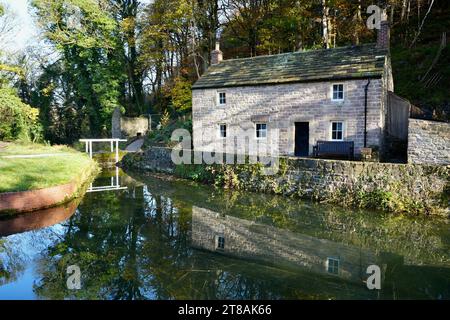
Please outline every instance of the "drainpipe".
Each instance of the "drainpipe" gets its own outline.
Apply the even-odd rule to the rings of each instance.
[[[366,149],[367,145],[367,119],[368,97],[368,88],[370,84],[370,79],[368,79],[368,81],[365,87],[365,96],[364,115],[364,146]]]

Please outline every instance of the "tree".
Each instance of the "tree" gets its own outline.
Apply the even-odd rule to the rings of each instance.
[[[52,101],[58,108],[75,113],[76,122],[81,123],[86,116],[89,120],[90,136],[108,135],[111,114],[115,108],[119,107],[120,85],[124,78],[122,61],[117,52],[120,43],[116,37],[118,26],[115,20],[110,16],[109,3],[103,0],[98,1],[92,0],[34,0],[32,3],[36,10],[37,18],[46,37],[55,47],[59,53],[61,59],[57,62],[60,66],[61,78],[72,91],[62,95],[64,99],[60,101],[56,100]],[[55,87],[51,90],[60,91],[62,87]],[[72,141],[78,137],[69,137]]]
[[[111,5],[113,9],[113,16],[119,27],[121,46],[120,50],[123,51],[123,56],[126,74],[127,78],[122,96],[122,99],[126,106],[127,113],[131,115],[138,115],[144,113],[143,71],[138,59],[140,54],[138,44],[138,15],[141,5],[138,0],[111,0]]]
[[[157,0],[147,7],[142,24],[143,31],[141,40],[142,54],[140,58],[147,75],[147,79],[151,85],[151,91],[153,94],[153,99],[156,109],[161,110],[167,105],[163,93],[163,86],[171,80],[179,76],[185,67],[192,71],[190,67],[192,43],[190,40],[192,36],[191,30],[193,22],[193,8],[189,0]]]
[[[199,76],[206,70],[210,63],[210,53],[215,48],[215,44],[218,40],[218,35],[221,24],[219,20],[219,17],[222,11],[221,8],[221,1],[217,0],[211,0],[207,1],[203,0],[194,1],[195,8],[193,18],[194,26],[195,30],[198,34],[197,48],[193,47],[194,55],[194,59],[200,56],[202,69],[197,71],[197,76]],[[194,51],[198,48],[198,54]]]
[[[374,42],[376,33],[365,26],[366,7],[374,1],[363,0],[156,0],[145,4],[138,0],[33,0],[33,7],[46,40],[58,54],[56,58],[40,63],[39,72],[31,72],[35,78],[30,77],[26,59],[18,58],[3,64],[3,81],[14,84],[24,101],[39,107],[46,129],[46,137],[56,143],[70,143],[82,136],[94,136],[109,135],[111,111],[118,107],[129,116],[170,112],[174,117],[189,111],[189,88],[210,66],[210,54],[219,40],[226,59],[331,47]],[[390,15],[393,43],[416,47],[426,39],[441,40],[428,30],[432,14],[446,13],[446,3],[429,0],[377,0],[376,4],[387,9]],[[445,21],[438,26],[434,25],[431,29],[445,31],[447,25]],[[20,78],[12,67],[21,67],[26,77]]]
[[[166,93],[168,99],[172,102],[170,103],[174,111],[178,113],[185,113],[191,110],[192,104],[191,84],[188,80],[183,77],[178,77],[174,79],[173,84],[171,84]]]
[[[8,62],[4,62],[2,51],[5,48],[0,48],[0,140],[10,140],[37,141],[42,138],[42,128],[39,122],[39,110],[31,107],[30,105],[26,104],[19,98],[18,93],[13,87],[14,82],[24,82],[24,70],[19,65],[15,65]],[[6,40],[14,30],[14,25],[12,21],[10,12],[5,7],[0,4],[0,44],[5,44]]]
[[[0,51],[4,50],[7,44],[11,43],[14,38],[15,31],[17,28],[15,21],[15,17],[13,13],[9,10],[7,6],[0,5]]]
[[[22,102],[13,89],[0,87],[0,140],[39,141],[41,138],[42,128],[39,122],[39,110],[28,105]]]

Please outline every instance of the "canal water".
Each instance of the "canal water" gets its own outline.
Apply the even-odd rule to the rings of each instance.
[[[82,199],[61,207],[0,220],[0,299],[450,299],[450,232],[448,220],[422,217],[407,217],[366,210],[353,210],[270,195],[221,190],[165,176],[143,176],[114,170],[100,174]],[[380,271],[380,289],[369,290],[366,283],[368,267],[376,265]],[[68,289],[67,278],[78,275],[69,266],[77,266],[80,271],[80,290]]]

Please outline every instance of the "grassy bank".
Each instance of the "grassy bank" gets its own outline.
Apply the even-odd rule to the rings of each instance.
[[[8,144],[0,149],[0,193],[33,190],[45,188],[65,184],[74,181],[81,184],[86,180],[88,176],[93,174],[97,167],[96,163],[87,156],[83,154],[65,146],[51,146],[36,144]],[[20,158],[11,158],[11,156],[34,155],[40,155],[42,154],[49,155],[44,157]]]

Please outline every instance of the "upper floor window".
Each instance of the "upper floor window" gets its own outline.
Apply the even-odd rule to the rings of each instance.
[[[256,126],[256,138],[266,138],[267,136],[267,124],[265,123],[257,123]]]
[[[344,123],[340,121],[335,121],[331,122],[331,140],[340,141],[342,141],[344,136]]]
[[[226,138],[227,136],[227,128],[226,124],[220,124],[219,127],[219,134],[220,138]]]
[[[343,101],[344,99],[344,85],[342,84],[333,84],[332,87],[332,100],[335,101]]]
[[[225,105],[226,103],[226,93],[224,92],[219,92],[218,95],[218,104],[221,105]]]

